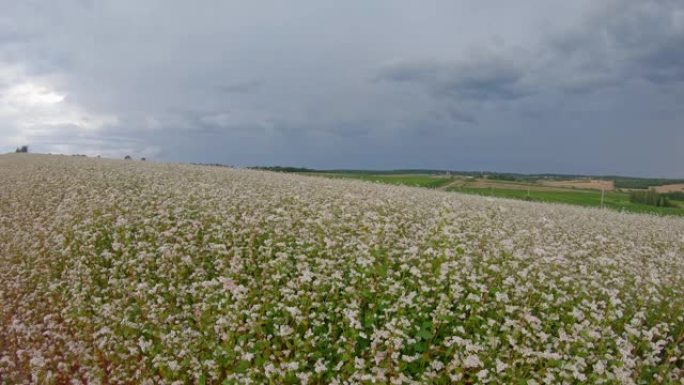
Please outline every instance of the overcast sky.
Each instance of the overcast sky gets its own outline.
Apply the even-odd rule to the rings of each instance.
[[[217,162],[238,165],[287,165],[320,168],[417,168],[638,175],[684,177],[684,1],[508,0],[434,1],[213,1],[83,0],[35,1],[0,0],[0,152],[13,151],[16,146],[26,144],[35,152],[72,153],[120,157],[126,154],[163,161]]]

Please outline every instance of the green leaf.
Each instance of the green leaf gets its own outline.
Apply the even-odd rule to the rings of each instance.
[[[424,340],[428,340],[428,339],[432,338],[432,332],[429,330],[422,329],[424,330],[420,330],[416,335]]]

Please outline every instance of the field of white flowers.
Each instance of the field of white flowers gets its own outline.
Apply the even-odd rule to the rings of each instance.
[[[567,206],[492,199],[424,189],[223,168],[36,155],[0,155],[0,383],[198,384],[585,384],[684,383],[684,219],[629,214]]]

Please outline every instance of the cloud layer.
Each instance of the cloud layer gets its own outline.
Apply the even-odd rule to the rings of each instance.
[[[0,20],[0,152],[28,143],[35,151],[97,154],[118,157],[128,154],[162,160],[216,162],[245,165],[282,164],[314,167],[487,169],[509,171],[684,176],[684,49],[684,5],[679,1],[562,2],[533,0],[511,4],[502,1],[360,2],[305,1],[289,5],[274,1],[251,4],[211,1],[194,4],[178,1],[128,1],[106,2],[68,0],[60,3],[2,1]]]

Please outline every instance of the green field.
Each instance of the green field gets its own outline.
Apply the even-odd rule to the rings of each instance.
[[[486,180],[491,186],[482,187],[477,184],[483,179],[465,178],[461,176],[454,176],[423,174],[391,174],[383,173],[379,174],[364,172],[324,173],[306,173],[301,174],[340,178],[348,178],[388,184],[442,189],[446,191],[540,202],[569,204],[590,207],[601,207],[601,192],[597,190],[571,188],[551,187],[532,182]],[[673,201],[679,207],[658,207],[629,202],[629,192],[619,191],[607,191],[604,196],[603,206],[613,210],[643,213],[651,213],[665,215],[679,215],[684,216],[684,201]]]

